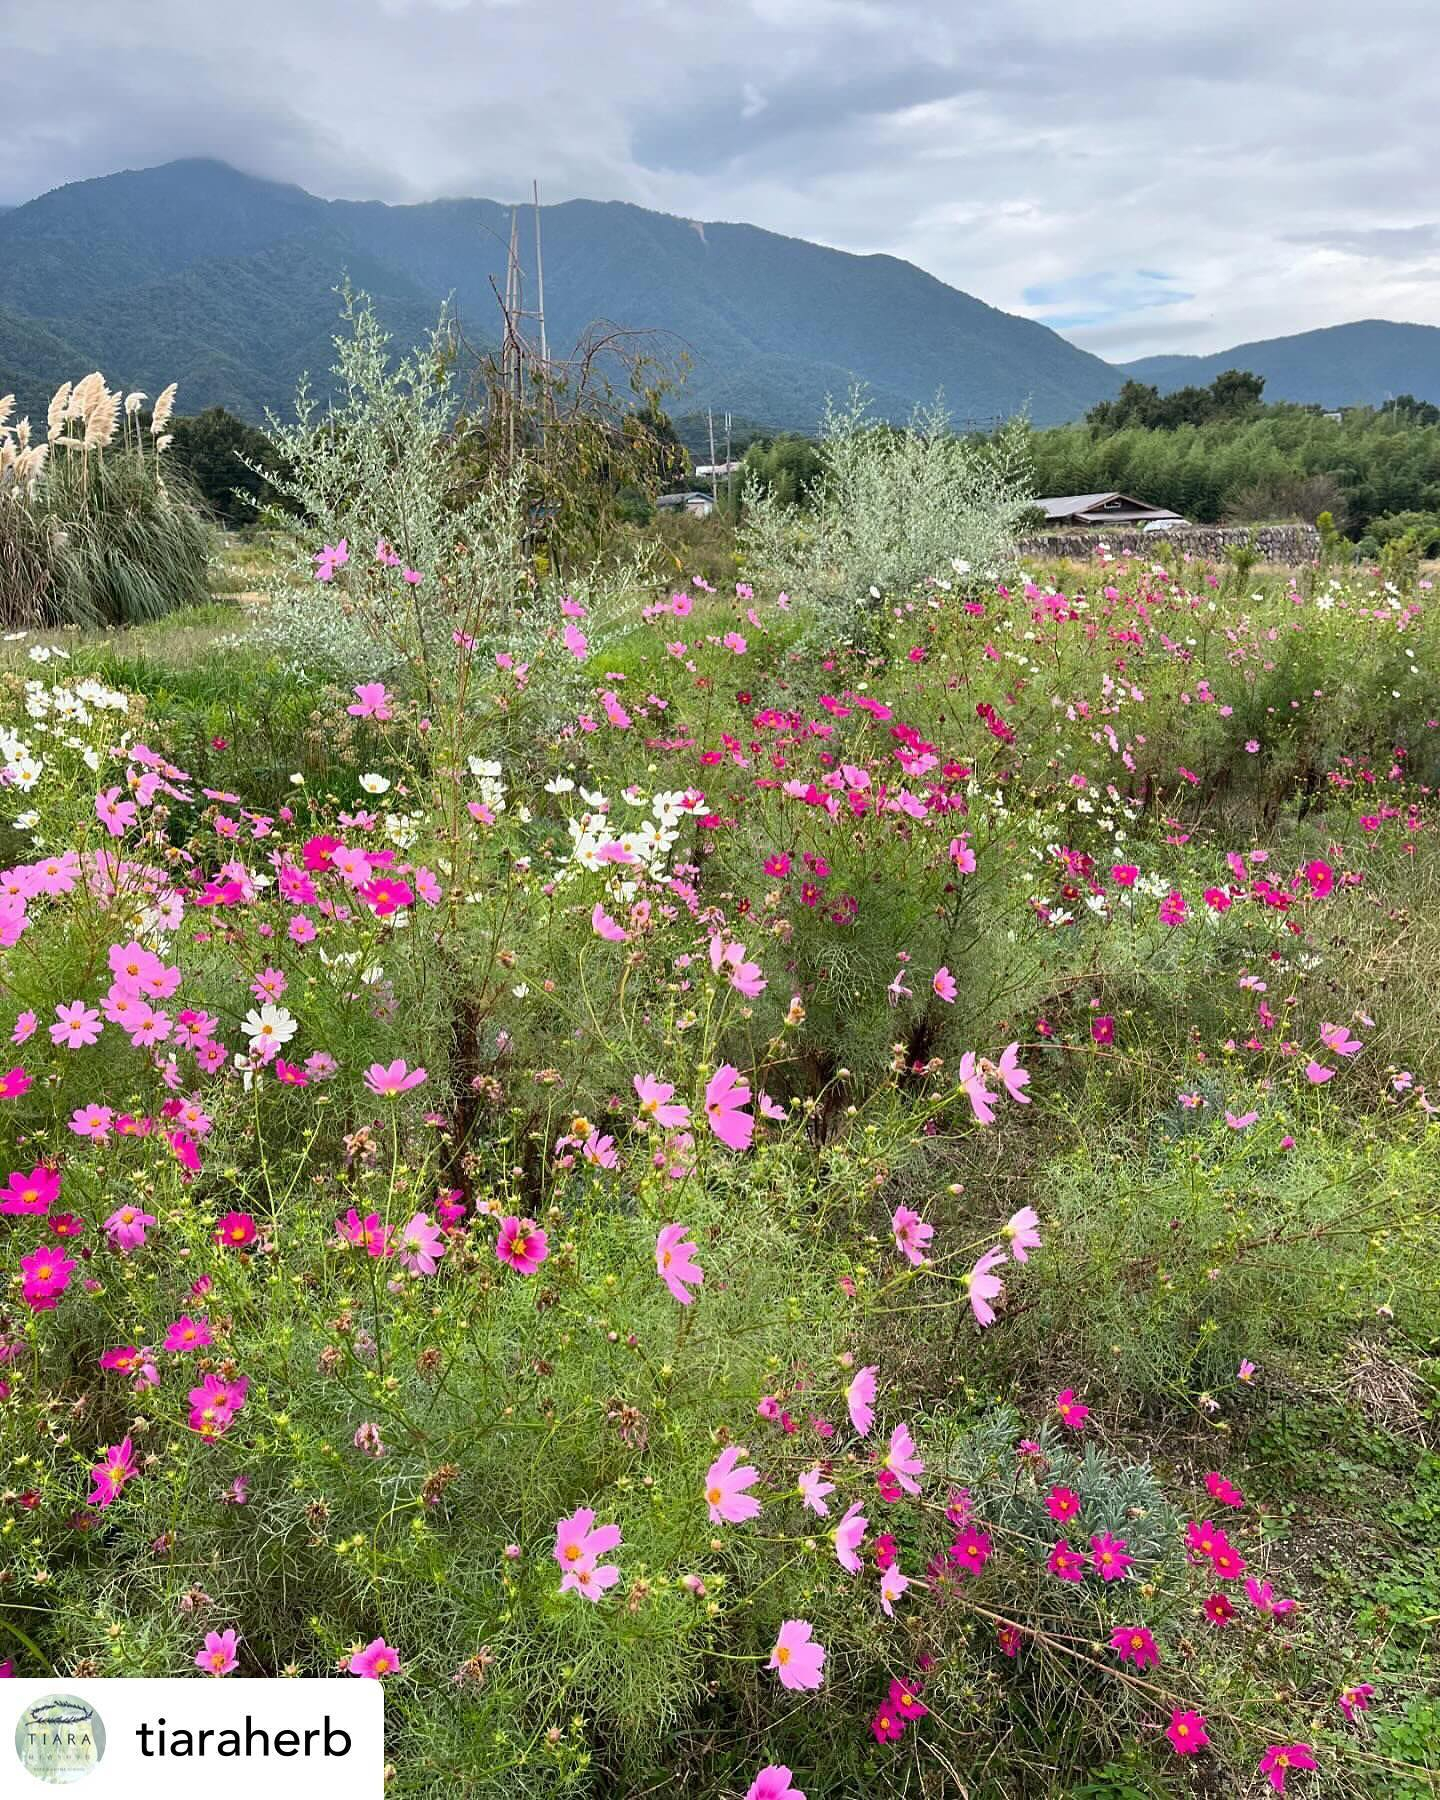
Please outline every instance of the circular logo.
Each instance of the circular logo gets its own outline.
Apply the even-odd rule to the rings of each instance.
[[[16,1752],[22,1766],[36,1779],[55,1785],[81,1780],[95,1769],[104,1755],[106,1739],[105,1727],[97,1711],[88,1702],[72,1695],[50,1694],[32,1702],[23,1709],[15,1731]]]

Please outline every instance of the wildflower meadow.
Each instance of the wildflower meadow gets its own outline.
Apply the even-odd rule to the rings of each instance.
[[[1046,570],[1013,556],[1007,470],[927,463],[849,425],[845,454],[884,529],[810,540],[772,505],[723,581],[634,549],[631,561],[561,569],[531,553],[525,492],[509,479],[447,487],[443,409],[420,362],[386,376],[363,326],[347,351],[353,411],[287,438],[265,604],[102,636],[29,626],[0,650],[0,1674],[350,1676],[384,1683],[394,1795],[619,1796],[1425,1796],[1440,1770],[1439,1137],[1440,627],[1429,583],[1346,566],[1245,572],[1147,553]]]

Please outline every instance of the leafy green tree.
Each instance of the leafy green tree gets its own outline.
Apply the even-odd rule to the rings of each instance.
[[[171,426],[173,437],[170,453],[175,465],[184,472],[192,488],[221,523],[233,529],[256,521],[260,509],[277,498],[269,483],[250,464],[273,466],[276,451],[265,434],[218,405],[192,417],[176,419]]]

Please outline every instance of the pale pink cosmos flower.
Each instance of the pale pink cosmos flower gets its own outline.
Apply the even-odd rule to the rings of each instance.
[[[709,956],[713,971],[717,974],[727,974],[732,986],[747,998],[756,998],[768,985],[757,963],[746,960],[744,944],[739,942],[727,943],[720,933],[714,933],[709,940]]]
[[[1307,1080],[1313,1085],[1322,1085],[1332,1079],[1336,1071],[1312,1058],[1308,1061],[1305,1071]]]
[[[710,1078],[705,1091],[705,1112],[711,1131],[731,1150],[743,1151],[749,1147],[753,1138],[754,1120],[752,1115],[742,1110],[751,1101],[751,1091],[734,1066],[727,1063],[721,1065]]]
[[[947,966],[943,966],[937,969],[932,979],[932,991],[945,1004],[954,1004],[957,994],[957,985]]]
[[[114,786],[96,796],[94,807],[96,816],[112,837],[120,837],[133,825],[138,815],[138,809],[134,802],[120,799],[122,789],[118,786]]]
[[[420,1212],[415,1214],[403,1228],[397,1254],[402,1265],[412,1272],[427,1276],[433,1274],[448,1248],[443,1231],[432,1221],[427,1213]]]
[[[229,1674],[238,1666],[237,1647],[239,1635],[235,1628],[230,1628],[223,1632],[212,1631],[207,1634],[202,1648],[194,1657],[194,1665],[208,1675],[219,1678]]]
[[[862,1510],[862,1502],[856,1501],[847,1510],[831,1534],[837,1559],[843,1569],[852,1574],[859,1574],[864,1567],[857,1552],[868,1530],[868,1519]]]
[[[823,1682],[824,1646],[813,1640],[813,1626],[807,1621],[790,1619],[783,1622],[769,1660],[769,1667],[776,1671],[782,1685],[790,1690],[818,1690]]]
[[[383,1637],[378,1637],[349,1657],[347,1667],[351,1675],[368,1679],[381,1679],[386,1676],[400,1673],[402,1668],[398,1652],[386,1643]]]
[[[637,1074],[632,1079],[642,1115],[665,1129],[684,1129],[689,1125],[690,1114],[688,1105],[671,1100],[675,1090],[674,1085],[663,1082],[652,1072],[642,1076]]]
[[[834,1491],[835,1484],[824,1479],[820,1468],[816,1467],[801,1473],[798,1479],[799,1492],[804,1505],[810,1510],[823,1517],[828,1516],[830,1509],[825,1497]]]
[[[622,1544],[621,1528],[617,1524],[595,1525],[595,1512],[588,1508],[580,1508],[574,1514],[557,1522],[554,1555],[562,1570],[561,1593],[576,1591],[592,1603],[598,1603],[601,1594],[620,1581],[620,1570],[615,1564],[601,1565],[599,1559]]]
[[[1039,1227],[1038,1215],[1033,1207],[1027,1206],[1022,1208],[1013,1215],[1002,1230],[1002,1235],[1008,1243],[1011,1254],[1016,1262],[1023,1264],[1029,1260],[1029,1252],[1040,1248],[1042,1242]]]
[[[874,1403],[877,1391],[877,1365],[867,1365],[858,1371],[843,1391],[853,1428],[862,1438],[868,1435],[874,1420]]]
[[[894,1476],[903,1490],[914,1496],[921,1493],[917,1477],[924,1474],[925,1465],[918,1455],[908,1426],[901,1422],[892,1432],[888,1450],[881,1461],[881,1468]]]
[[[112,1213],[103,1223],[112,1247],[125,1253],[144,1246],[146,1229],[156,1223],[155,1217],[133,1206],[122,1206]]]
[[[567,623],[562,631],[562,640],[568,652],[578,661],[582,662],[586,660],[589,650],[589,644],[586,636],[576,625]]]
[[[386,1066],[378,1063],[370,1065],[365,1075],[365,1085],[370,1092],[378,1097],[396,1097],[421,1085],[427,1078],[427,1072],[422,1066],[411,1071],[404,1059],[397,1059]]]
[[[56,1005],[57,1023],[48,1028],[53,1044],[73,1050],[95,1044],[103,1028],[98,1010],[88,1007],[83,1000]]]
[[[762,1509],[759,1499],[745,1492],[759,1477],[759,1470],[749,1465],[737,1466],[744,1452],[740,1446],[728,1445],[711,1465],[706,1475],[705,1494],[711,1522],[737,1524],[758,1516]]]
[[[1022,1104],[1030,1104],[1029,1098],[1022,1091],[1030,1080],[1029,1072],[1019,1064],[1019,1043],[1015,1042],[1006,1047],[1000,1058],[996,1071],[1012,1101]]]
[[[1227,1126],[1232,1130],[1238,1133],[1246,1130],[1257,1121],[1260,1115],[1257,1110],[1252,1109],[1243,1114],[1238,1115],[1228,1110],[1224,1114]]]
[[[893,1617],[893,1603],[904,1595],[910,1584],[909,1579],[902,1574],[897,1564],[893,1564],[882,1573],[880,1592],[881,1607],[887,1617]]]
[[[905,1206],[898,1206],[892,1217],[891,1226],[895,1247],[904,1254],[913,1266],[923,1266],[928,1260],[925,1253],[933,1237],[934,1227],[923,1220],[917,1212]]]
[[[693,1303],[694,1295],[685,1284],[692,1283],[697,1287],[704,1284],[704,1272],[696,1257],[696,1245],[686,1241],[688,1228],[681,1223],[664,1226],[656,1238],[655,1252],[657,1272],[675,1299],[684,1306]]]
[[[975,1116],[980,1124],[987,1125],[993,1122],[996,1096],[985,1085],[985,1077],[973,1052],[965,1052],[961,1059],[958,1072],[961,1085],[972,1106]]]
[[[1361,1041],[1352,1037],[1347,1026],[1322,1022],[1320,1029],[1320,1036],[1323,1043],[1332,1053],[1346,1057],[1351,1057],[1359,1053],[1364,1047]]]
[[[1004,1282],[993,1271],[1007,1260],[1005,1249],[995,1246],[985,1252],[964,1279],[964,1287],[976,1321],[983,1327],[987,1327],[994,1322],[996,1316],[992,1303],[1004,1292]]]

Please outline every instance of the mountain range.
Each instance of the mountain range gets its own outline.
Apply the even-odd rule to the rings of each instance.
[[[690,364],[672,411],[716,408],[777,429],[811,430],[829,397],[862,382],[879,414],[902,419],[940,392],[957,425],[986,425],[1024,408],[1038,425],[1073,420],[1131,376],[1171,389],[1238,365],[1267,376],[1266,397],[1336,405],[1383,401],[1388,392],[1440,398],[1440,328],[1369,321],[1248,345],[1207,357],[1167,356],[1112,366],[1039,323],[1002,312],[893,256],[849,254],[745,225],[692,221],[622,203],[579,200],[542,208],[546,325],[552,353],[566,350],[597,320],[635,331],[663,360]],[[252,421],[287,410],[302,372],[324,393],[343,277],[369,294],[398,344],[423,340],[447,300],[472,344],[497,339],[512,209],[482,198],[404,205],[320,199],[298,187],[255,178],[217,161],[189,159],[74,183],[0,212],[0,394],[15,390],[23,410],[39,415],[58,383],[99,367],[112,381],[152,393],[177,379],[182,412],[219,404]],[[526,304],[533,305],[534,215],[528,205],[519,212]]]

